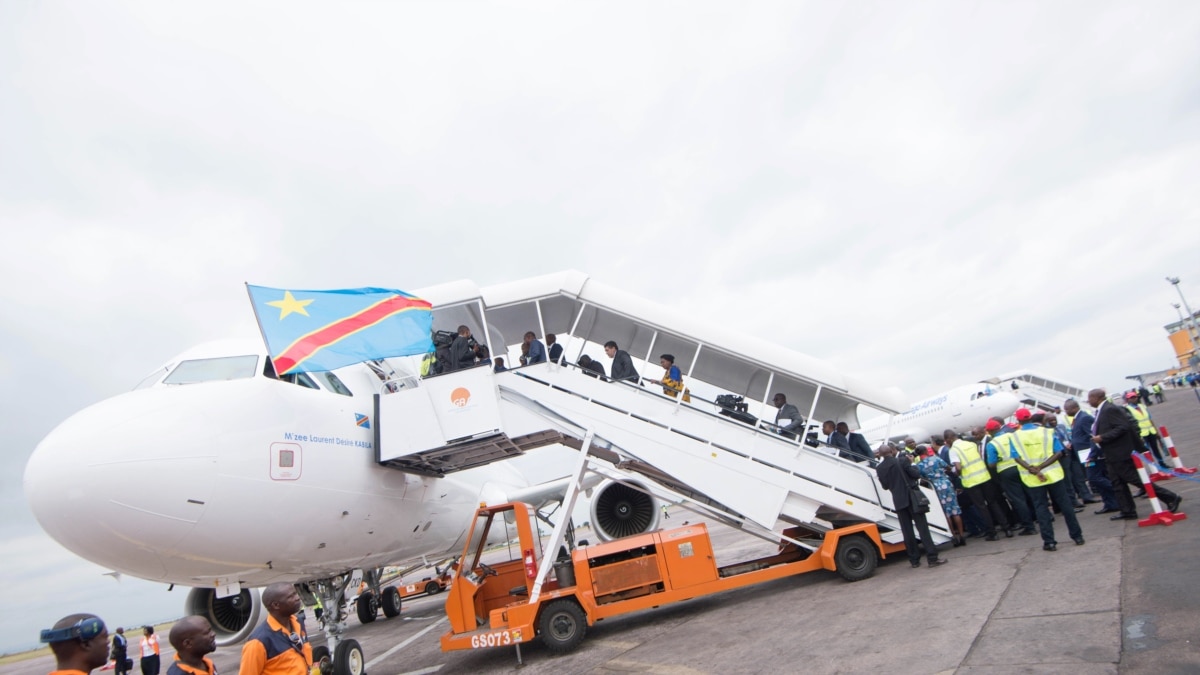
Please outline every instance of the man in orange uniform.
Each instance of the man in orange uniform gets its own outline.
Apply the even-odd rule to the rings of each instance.
[[[49,675],[88,675],[94,669],[102,667],[106,664],[108,655],[108,633],[104,622],[93,614],[72,614],[59,620],[52,629],[41,630],[40,642],[48,643],[55,656],[58,668]]]
[[[203,616],[187,616],[178,621],[172,628],[169,634],[169,642],[176,650],[175,661],[167,668],[167,675],[217,675],[216,669],[212,661],[206,655],[216,650],[216,637],[210,623]]]
[[[307,675],[310,671],[313,661],[312,649],[308,639],[304,624],[296,615],[301,608],[301,600],[293,585],[286,583],[277,583],[269,586],[263,591],[262,600],[269,613],[267,620],[253,631],[243,647],[239,675]]]

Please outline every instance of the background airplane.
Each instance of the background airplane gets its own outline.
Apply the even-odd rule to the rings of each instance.
[[[859,431],[874,445],[886,440],[897,440],[912,436],[918,443],[928,441],[931,436],[942,434],[947,428],[962,434],[974,426],[983,426],[990,417],[1008,418],[1022,404],[1016,396],[1002,388],[986,383],[977,383],[958,387],[915,403],[909,410],[893,417],[882,416],[867,421]]]

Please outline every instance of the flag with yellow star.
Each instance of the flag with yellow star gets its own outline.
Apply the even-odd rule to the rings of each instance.
[[[403,291],[377,288],[330,290],[286,290],[246,284],[257,320],[277,372],[281,374],[331,370],[367,360],[426,353],[434,350],[431,339],[432,315],[430,303]]]

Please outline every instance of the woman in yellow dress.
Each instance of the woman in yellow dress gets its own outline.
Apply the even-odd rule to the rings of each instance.
[[[681,391],[683,394],[683,402],[690,402],[690,392],[683,385],[682,375],[680,369],[674,365],[674,356],[670,354],[664,354],[660,356],[660,364],[665,370],[662,381],[651,381],[663,386],[663,393],[674,398],[678,396]]]

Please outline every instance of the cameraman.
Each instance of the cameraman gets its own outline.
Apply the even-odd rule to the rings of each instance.
[[[458,334],[450,345],[450,359],[448,370],[452,371],[469,368],[475,365],[475,342],[468,327],[462,324],[458,328]]]

